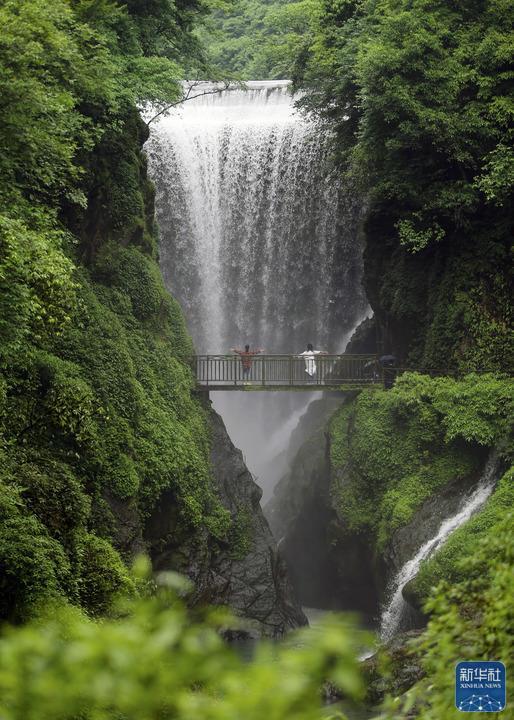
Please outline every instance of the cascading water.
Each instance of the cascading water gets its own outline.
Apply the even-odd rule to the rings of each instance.
[[[248,89],[234,89],[193,99],[154,125],[146,147],[152,177],[156,185],[156,209],[160,232],[161,267],[168,287],[182,304],[198,353],[223,353],[247,343],[271,353],[301,352],[309,342],[334,353],[341,350],[352,329],[366,314],[367,304],[361,282],[362,264],[359,231],[361,204],[356,194],[341,186],[330,166],[330,144],[320,129],[297,114],[286,81],[248,83]],[[268,445],[277,453],[277,432],[293,413],[297,414],[309,401],[303,394],[212,393],[215,407],[223,416],[234,442],[242,448],[250,468],[268,491],[278,471],[269,467]]]
[[[434,537],[425,542],[412,559],[405,563],[391,583],[390,588],[390,599],[382,614],[380,629],[380,635],[383,642],[390,639],[402,628],[402,619],[409,607],[403,598],[402,591],[406,584],[415,577],[419,570],[421,563],[432,555],[444,544],[451,534],[471,518],[484,504],[493,491],[496,482],[498,461],[494,453],[489,459],[476,489],[467,497],[463,501],[458,511],[452,516],[443,521]]]

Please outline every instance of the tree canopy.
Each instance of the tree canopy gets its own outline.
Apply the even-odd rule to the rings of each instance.
[[[514,168],[512,145],[512,93],[514,76],[511,65],[513,12],[511,4],[502,0],[481,0],[475,3],[380,0],[323,1],[316,23],[316,38],[297,69],[296,86],[309,90],[304,106],[333,122],[353,170],[376,201],[391,203],[396,209],[395,225],[401,242],[415,251],[460,232],[471,233],[477,216],[510,203]]]
[[[289,79],[292,75],[295,59],[313,39],[313,21],[318,12],[318,0],[291,0],[235,0],[214,9],[199,32],[199,36],[206,46],[209,61],[213,67],[226,76],[244,80]]]

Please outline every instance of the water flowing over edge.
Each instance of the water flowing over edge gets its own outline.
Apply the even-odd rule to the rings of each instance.
[[[236,88],[195,98],[152,126],[146,149],[151,174],[156,186],[156,208],[161,237],[160,247],[161,265],[167,286],[182,305],[197,351],[216,353],[247,343],[274,352],[302,351],[308,341],[331,352],[341,352],[355,326],[369,311],[362,284],[362,251],[359,231],[363,206],[352,188],[346,188],[332,172],[330,140],[296,111],[287,81],[246,82],[247,89]],[[288,440],[285,428],[308,406],[309,396],[261,394],[249,398],[240,393],[218,393],[213,400],[236,444],[242,449],[248,464],[268,493],[281,472],[279,465]]]

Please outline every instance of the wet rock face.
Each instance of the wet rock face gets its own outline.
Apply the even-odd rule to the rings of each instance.
[[[374,354],[380,349],[377,345],[377,331],[375,317],[370,317],[362,321],[355,330],[345,350],[346,354]]]
[[[159,507],[150,520],[147,533],[151,544],[154,565],[157,570],[172,569],[185,572],[195,584],[192,604],[221,604],[229,606],[234,613],[245,620],[245,629],[238,634],[244,637],[279,637],[287,631],[306,624],[307,620],[295,599],[285,566],[259,504],[262,492],[246,467],[241,452],[232,444],[221,418],[211,411],[212,441],[211,460],[214,478],[222,503],[231,513],[238,531],[224,544],[216,543],[207,538],[205,531],[193,537],[183,535],[179,529],[179,522],[174,513],[175,504],[171,495],[162,497]]]
[[[146,551],[146,547],[142,535],[142,524],[136,500],[134,498],[122,499],[109,492],[105,492],[103,498],[110,512],[109,519],[110,530],[113,535],[115,547],[119,550],[123,557],[129,561],[137,555]]]
[[[330,510],[317,498],[313,498],[311,502],[304,504],[280,545],[286,563],[296,592],[303,605],[308,607],[325,608],[329,609],[333,607],[333,598],[336,578],[331,560],[326,550],[327,546],[326,530],[331,518]]]
[[[307,508],[316,499],[320,492],[324,493],[327,489],[326,474],[327,461],[326,454],[326,424],[333,413],[346,398],[354,394],[347,393],[325,393],[325,397],[311,402],[306,413],[302,416],[297,427],[292,434],[287,452],[287,456],[291,469],[276,485],[273,496],[263,510],[271,526],[274,536],[279,540],[285,536],[303,508]],[[323,499],[322,504],[327,504]]]
[[[314,498],[310,503],[306,504],[291,525],[280,547],[286,561],[294,588],[303,605],[327,609],[356,611],[370,623],[375,617],[379,610],[374,578],[371,552],[365,539],[343,534],[338,524],[336,513],[319,498]]]

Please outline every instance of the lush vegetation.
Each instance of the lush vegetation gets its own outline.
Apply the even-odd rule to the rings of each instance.
[[[211,489],[208,432],[204,409],[191,396],[193,377],[187,363],[192,350],[180,309],[164,288],[158,267],[152,193],[141,150],[147,131],[136,112],[136,104],[174,102],[181,94],[177,80],[199,56],[192,31],[194,16],[204,11],[195,0],[178,9],[165,0],[127,2],[123,8],[115,2],[14,0],[1,4],[0,77],[0,509],[0,616],[14,620],[27,617],[45,596],[61,596],[97,615],[108,611],[117,595],[134,589],[118,551],[129,556],[141,544],[142,522],[164,489],[172,491],[178,509],[177,534],[205,526],[216,537],[226,536],[231,520]]]
[[[319,13],[318,3],[313,0],[288,1],[284,0],[234,0],[234,2],[220,4],[211,14],[199,34],[206,46],[209,61],[219,74],[236,79],[249,80],[284,79],[291,78],[296,57],[313,37],[312,27],[315,19]]]
[[[361,393],[354,402],[343,405],[331,421],[331,462],[333,470],[332,493],[335,506],[349,532],[367,532],[373,535],[378,549],[383,549],[394,531],[408,523],[414,513],[427,498],[453,481],[472,479],[481,469],[488,448],[498,446],[505,455],[512,458],[512,423],[514,396],[514,385],[510,379],[498,379],[493,376],[468,376],[461,380],[440,377],[436,379],[416,374],[404,374],[392,390]]]

